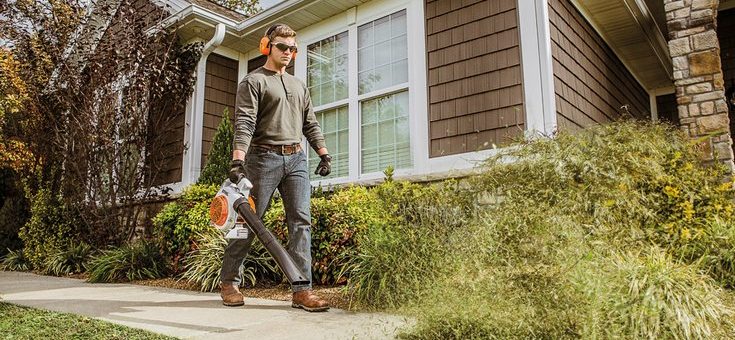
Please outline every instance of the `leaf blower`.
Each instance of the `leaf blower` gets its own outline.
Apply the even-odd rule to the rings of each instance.
[[[264,225],[255,212],[254,203],[249,193],[253,186],[249,180],[241,175],[238,183],[234,184],[227,178],[223,184],[210,205],[210,220],[215,227],[224,232],[226,239],[246,239],[250,231],[254,232],[256,236],[262,243],[270,255],[276,260],[277,264],[292,285],[301,285],[310,283],[309,279],[298,268],[291,257],[276,238]]]

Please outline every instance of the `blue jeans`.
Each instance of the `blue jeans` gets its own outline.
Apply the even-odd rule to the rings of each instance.
[[[253,146],[245,157],[245,176],[254,184],[250,194],[253,197],[258,215],[262,219],[277,188],[280,193],[284,206],[289,237],[287,249],[295,264],[307,277],[311,283],[312,276],[311,267],[310,199],[311,189],[308,173],[306,155],[303,150],[291,155],[282,155]],[[231,283],[238,286],[242,281],[243,262],[251,247],[254,237],[254,233],[250,233],[246,239],[234,239],[229,241],[225,249],[221,273],[221,281],[225,284]],[[294,292],[310,289],[312,284],[292,286]]]

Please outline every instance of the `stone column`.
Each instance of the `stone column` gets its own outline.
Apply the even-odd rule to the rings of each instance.
[[[716,19],[719,0],[664,0],[669,37],[668,45],[674,68],[673,74],[681,125],[681,129],[693,139],[702,141],[701,145],[705,161],[710,162],[720,161],[724,163],[732,173],[734,168],[733,161],[732,141],[729,126],[728,110],[724,94],[724,84],[720,58],[720,48],[716,30]]]

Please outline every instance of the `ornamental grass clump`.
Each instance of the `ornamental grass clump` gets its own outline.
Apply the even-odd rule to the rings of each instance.
[[[118,282],[130,281],[146,279],[153,279],[165,277],[169,273],[169,268],[167,260],[161,253],[156,243],[146,240],[141,240],[133,243],[124,245],[118,248],[104,251],[89,262],[88,269],[89,277],[87,281],[95,283]]]
[[[184,261],[184,271],[180,278],[199,285],[201,291],[214,291],[219,288],[221,267],[227,242],[222,232],[212,227],[195,235],[195,249],[188,254]],[[242,285],[248,284],[253,286],[262,279],[281,282],[281,275],[276,263],[259,240],[254,240],[249,252],[243,264]]]
[[[431,199],[410,199],[413,190],[402,190],[380,197],[401,216],[398,222],[370,229],[361,240],[358,267],[350,284],[358,307],[391,308],[416,318],[415,326],[404,330],[400,337],[413,339],[642,338],[733,338],[731,292],[721,289],[731,285],[735,228],[733,220],[733,184],[725,181],[723,169],[716,165],[703,166],[698,159],[701,151],[672,127],[660,123],[619,122],[545,139],[518,142],[484,163],[479,175],[463,179],[449,195],[430,194]],[[375,189],[377,194],[396,183],[386,183]]]
[[[11,271],[27,271],[33,268],[32,264],[29,259],[25,255],[23,249],[16,250],[8,250],[7,254],[0,258],[0,270]]]
[[[57,276],[60,276],[85,272],[87,264],[90,261],[93,251],[92,247],[84,242],[77,243],[79,244],[69,246],[65,249],[59,249],[58,251],[50,253],[44,263],[44,273]]]

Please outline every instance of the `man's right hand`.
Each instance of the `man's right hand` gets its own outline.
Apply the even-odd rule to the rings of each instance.
[[[229,174],[229,178],[230,182],[236,184],[239,182],[240,176],[245,174],[244,164],[244,160],[236,159],[231,161],[231,168]]]

